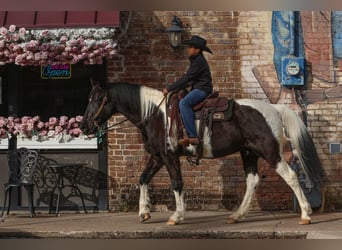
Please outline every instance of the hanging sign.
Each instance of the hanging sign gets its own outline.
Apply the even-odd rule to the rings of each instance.
[[[70,79],[71,77],[71,64],[61,64],[57,65],[51,65],[41,66],[41,78],[44,79]]]

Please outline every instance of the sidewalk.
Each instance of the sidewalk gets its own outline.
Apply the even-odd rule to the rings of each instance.
[[[13,238],[38,238],[51,239],[55,238],[90,239],[342,239],[342,213],[326,213],[322,214],[318,213],[312,215],[312,224],[304,226],[297,224],[299,220],[299,215],[291,212],[258,212],[250,213],[246,219],[236,224],[225,224],[226,220],[231,213],[230,211],[198,211],[194,212],[188,211],[186,214],[185,220],[182,224],[175,226],[167,226],[166,222],[171,214],[171,212],[157,212],[151,213],[152,218],[144,224],[140,223],[137,213],[109,213],[105,212],[84,214],[83,212],[79,214],[62,211],[61,216],[56,217],[45,212],[41,212],[34,218],[29,218],[29,213],[24,211],[16,214],[12,213],[2,221],[0,221],[0,238],[4,239]]]

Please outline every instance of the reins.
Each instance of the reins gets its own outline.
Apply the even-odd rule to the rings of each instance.
[[[96,119],[102,111],[104,107],[104,106],[108,100],[107,93],[106,91],[106,95],[105,95],[99,108],[94,117],[94,122],[96,126],[98,126],[95,120],[96,120]]]
[[[94,117],[94,123],[97,128],[98,126],[98,137],[100,137],[102,136],[109,131],[114,130],[118,130],[126,128],[128,128],[136,126],[140,126],[144,124],[150,120],[159,109],[163,102],[165,101],[166,97],[165,95],[158,105],[150,115],[149,117],[148,117],[144,120],[134,125],[132,125],[116,128],[115,127],[129,120],[127,118],[121,121],[111,125],[103,129],[101,125],[100,127],[95,120],[100,114],[102,111],[107,101],[108,101],[107,93],[106,91],[106,96],[104,96],[104,97],[98,111],[97,112]]]

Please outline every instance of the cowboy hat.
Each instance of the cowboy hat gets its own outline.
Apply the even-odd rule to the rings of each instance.
[[[193,35],[190,40],[186,40],[182,42],[182,44],[195,47],[196,48],[198,48],[204,51],[206,51],[212,54],[213,54],[211,50],[206,46],[207,41],[201,37],[196,35]]]

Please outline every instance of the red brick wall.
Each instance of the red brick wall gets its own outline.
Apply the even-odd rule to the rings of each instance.
[[[342,207],[342,153],[334,154],[329,153],[329,143],[341,143],[342,139],[342,122],[341,118],[342,112],[342,103],[341,99],[331,99],[329,100],[324,100],[308,105],[308,127],[309,127],[323,166],[327,176],[324,189],[325,199],[324,209],[327,211],[341,211]]]
[[[307,60],[310,64],[312,69],[312,74],[317,77],[321,78],[327,81],[332,82],[334,81],[332,53],[331,28],[331,15],[329,11],[303,11],[301,12],[303,32],[303,37],[305,41],[305,55]]]

